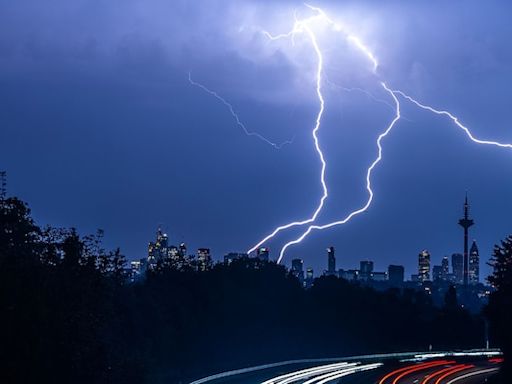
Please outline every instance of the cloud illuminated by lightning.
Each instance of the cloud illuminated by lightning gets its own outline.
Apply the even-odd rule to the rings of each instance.
[[[189,83],[201,89],[207,93],[213,96],[225,105],[228,109],[235,120],[237,125],[244,131],[247,136],[254,136],[268,144],[276,149],[280,149],[285,145],[293,143],[293,137],[291,140],[287,140],[281,143],[276,143],[271,141],[262,135],[256,132],[248,130],[241,120],[231,104],[225,99],[216,92],[197,82],[193,80],[190,71],[188,77]]]
[[[272,40],[291,38],[293,43],[296,34],[305,32],[309,35],[318,59],[316,83],[316,90],[320,103],[320,108],[313,131],[313,135],[316,149],[322,162],[321,181],[324,193],[316,210],[310,219],[290,223],[277,228],[248,251],[250,253],[276,235],[280,231],[291,227],[310,223],[315,221],[323,206],[324,202],[328,195],[327,186],[325,182],[325,172],[326,164],[316,135],[320,127],[321,119],[324,109],[324,100],[321,86],[323,70],[323,57],[315,34],[309,25],[312,21],[320,20],[332,26],[336,32],[342,32],[347,40],[355,45],[367,58],[372,64],[372,72],[377,75],[378,63],[377,58],[367,46],[356,36],[345,30],[343,26],[335,22],[320,8],[305,4],[309,8],[317,14],[304,20],[299,20],[295,13],[295,23],[293,29],[287,33],[274,36],[267,32],[263,33]],[[506,148],[512,148],[512,144],[505,144],[494,141],[483,140],[475,138],[467,127],[462,124],[457,117],[447,111],[439,110],[421,103],[399,90],[394,90],[388,87],[385,82],[381,82],[381,86],[391,97],[395,104],[395,116],[384,132],[379,135],[377,139],[378,155],[367,170],[366,179],[366,188],[368,192],[368,198],[363,206],[351,212],[343,219],[322,225],[311,225],[297,238],[285,244],[281,250],[277,262],[281,262],[287,249],[291,246],[300,243],[314,230],[321,230],[345,224],[354,217],[366,211],[370,206],[373,200],[374,194],[371,181],[373,171],[382,159],[383,151],[381,142],[392,130],[401,117],[400,110],[400,103],[396,95],[401,96],[421,108],[436,114],[449,117],[458,127],[462,129],[473,142],[483,144]]]

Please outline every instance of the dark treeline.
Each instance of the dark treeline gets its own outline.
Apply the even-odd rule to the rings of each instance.
[[[484,323],[482,317],[470,315],[458,305],[455,290],[449,290],[443,308],[436,308],[426,294],[413,290],[380,292],[333,277],[318,278],[311,289],[306,290],[282,266],[253,260],[237,261],[228,266],[220,264],[205,272],[164,268],[151,272],[139,282],[130,283],[124,273],[124,258],[119,251],[107,252],[101,248],[101,235],[80,238],[74,230],[55,230],[36,226],[26,205],[14,197],[0,201],[0,299],[2,339],[0,346],[0,381],[7,383],[49,382],[60,383],[179,383],[224,370],[289,359],[329,357],[366,353],[416,350],[482,347],[484,343]]]
[[[489,303],[484,312],[490,321],[490,331],[492,337],[503,351],[505,359],[500,378],[499,379],[501,383],[512,383],[512,361],[509,356],[512,356],[512,234],[495,247],[489,265],[493,267],[493,273],[488,279],[490,283],[494,286],[496,290],[490,297]]]

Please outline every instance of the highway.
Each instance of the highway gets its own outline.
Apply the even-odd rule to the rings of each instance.
[[[192,382],[190,384],[325,384],[438,384],[475,384],[484,383],[488,377],[497,373],[502,360],[500,351],[494,350],[480,350],[478,351],[450,352],[418,353],[405,353],[359,356],[330,359],[316,359],[287,361],[240,369],[209,376]]]

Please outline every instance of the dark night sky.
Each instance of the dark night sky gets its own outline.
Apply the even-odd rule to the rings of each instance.
[[[310,136],[318,106],[314,88],[315,57],[306,38],[299,38],[295,48],[288,42],[271,43],[258,31],[261,27],[276,33],[288,31],[293,23],[293,9],[308,12],[300,2],[208,1],[0,0],[0,169],[8,170],[9,192],[29,201],[38,223],[77,227],[83,234],[105,229],[107,246],[120,246],[129,258],[142,258],[159,222],[174,242],[186,241],[190,248],[209,247],[218,259],[227,251],[244,251],[278,225],[310,216],[320,198],[319,163]],[[484,261],[497,241],[512,232],[512,150],[476,145],[447,119],[435,116],[402,101],[403,118],[383,143],[385,156],[374,175],[375,200],[370,210],[345,226],[315,233],[287,253],[286,261],[300,256],[318,272],[326,266],[325,247],[336,246],[339,267],[352,268],[362,259],[373,259],[380,271],[392,262],[406,265],[408,275],[414,271],[419,250],[428,248],[436,264],[445,255],[462,249],[462,233],[456,222],[462,213],[463,194],[468,190],[475,224],[470,236],[478,242]],[[510,116],[512,49],[510,43],[512,6],[505,1],[464,1],[387,1],[319,2],[334,18],[347,25],[371,47],[380,62],[379,78],[426,103],[454,112],[480,138],[512,143]],[[319,136],[328,162],[327,177],[331,193],[318,224],[340,218],[366,201],[365,170],[376,155],[376,137],[393,118],[393,109],[357,91],[347,92],[324,82],[326,111]],[[320,43],[326,52],[325,74],[329,81],[346,87],[361,87],[392,104],[390,97],[381,90],[364,57],[336,35],[321,32]],[[187,81],[190,70],[195,80],[215,90],[231,102],[247,127],[279,142],[295,136],[294,143],[277,151],[256,138],[245,136],[223,104]],[[270,243],[273,255],[299,232],[291,230]]]

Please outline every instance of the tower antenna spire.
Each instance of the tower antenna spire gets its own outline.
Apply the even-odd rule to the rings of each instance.
[[[468,201],[467,190],[466,192],[464,207],[464,217],[459,220],[459,225],[463,227],[464,231],[464,237],[463,270],[463,282],[464,286],[468,286],[469,270],[469,265],[468,242],[468,229],[474,224],[473,220],[469,218],[469,205]]]

